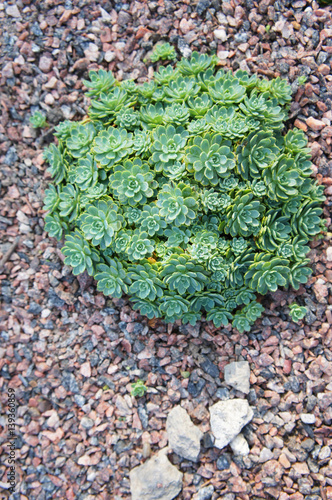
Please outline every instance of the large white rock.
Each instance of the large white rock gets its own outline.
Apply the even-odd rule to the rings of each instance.
[[[248,395],[250,388],[250,369],[248,361],[239,361],[237,362],[232,362],[225,366],[224,371],[224,379],[227,384],[244,393]]]
[[[210,414],[210,422],[211,430],[215,438],[215,446],[220,449],[221,449],[228,445],[241,431],[246,424],[252,420],[253,416],[253,411],[246,400],[238,399],[233,399],[225,401],[220,401],[209,408]]]
[[[130,471],[130,484],[132,500],[172,500],[178,495],[182,488],[182,482],[183,474],[174,466],[170,463],[166,455],[168,448],[165,448],[142,465],[136,467]]]
[[[168,415],[166,423],[166,428],[169,444],[172,450],[180,456],[191,461],[197,461],[200,451],[200,441],[204,435],[199,428],[194,425],[185,409],[178,405],[172,409]]]
[[[249,446],[246,440],[243,435],[241,433],[233,439],[230,443],[230,445],[235,455],[242,456],[247,456],[249,453]]]

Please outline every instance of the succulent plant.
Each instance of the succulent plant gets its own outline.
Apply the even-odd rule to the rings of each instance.
[[[177,58],[176,53],[174,47],[167,42],[165,43],[160,43],[156,44],[150,57],[150,58],[152,62],[156,62],[160,60],[173,60]]]
[[[99,246],[103,250],[111,245],[115,235],[122,227],[124,220],[123,216],[118,213],[119,207],[110,200],[105,201],[98,201],[87,207],[80,217],[80,225],[86,239],[91,242],[93,246]]]
[[[122,265],[118,260],[107,258],[107,264],[102,263],[97,266],[97,273],[95,274],[95,278],[97,281],[97,289],[105,295],[110,295],[114,297],[120,298],[122,294],[128,292],[128,286],[127,286],[130,282]]]
[[[114,164],[119,162],[133,150],[131,148],[133,144],[132,134],[127,132],[125,129],[118,129],[111,127],[109,129],[101,131],[96,138],[94,142],[94,152],[96,161],[106,169],[110,169]]]
[[[87,96],[92,97],[99,96],[103,93],[108,92],[114,85],[116,81],[111,71],[107,71],[101,69],[98,71],[93,70],[89,71],[89,80],[82,80],[85,86],[91,89],[86,94]]]
[[[91,145],[95,136],[96,132],[95,128],[92,123],[88,123],[84,124],[80,124],[71,130],[70,135],[67,140],[66,143],[67,148],[72,157],[77,158],[82,158],[90,151]]]
[[[230,172],[235,166],[235,158],[230,148],[231,143],[223,140],[222,136],[217,134],[206,134],[202,137],[195,137],[190,143],[187,158],[189,171],[194,172],[195,180],[205,186],[210,185],[217,186],[220,177],[229,177]]]
[[[30,118],[30,120],[29,120],[33,128],[43,128],[47,126],[46,116],[39,111],[36,111]]]
[[[298,322],[306,316],[307,312],[307,308],[299,305],[295,303],[292,303],[289,307],[290,311],[290,315],[292,319],[294,322]]]
[[[123,204],[127,204],[133,206],[140,204],[142,205],[146,203],[148,198],[153,197],[153,187],[155,187],[154,176],[147,163],[142,163],[139,159],[135,159],[134,162],[126,160],[123,165],[120,165],[114,168],[114,173],[110,176],[109,181],[110,190],[117,199]]]
[[[90,71],[88,80],[84,82],[92,99],[87,118],[79,122],[64,121],[55,128],[58,145],[52,144],[43,152],[53,181],[44,194],[45,230],[59,240],[65,237],[63,252],[66,264],[71,266],[75,275],[86,271],[97,280],[97,289],[106,295],[119,298],[128,293],[135,309],[149,318],[162,318],[168,322],[181,321],[193,325],[205,315],[218,329],[230,323],[241,333],[249,331],[264,309],[255,296],[276,291],[278,287],[291,287],[296,290],[307,281],[311,271],[308,258],[309,242],[324,229],[321,206],[324,199],[324,186],[314,182],[306,136],[295,128],[285,133],[283,129],[291,94],[289,84],[279,78],[269,81],[241,70],[234,73],[221,69],[216,70],[217,57],[195,52],[188,59],[182,58],[175,67],[160,65],[152,80],[139,85],[132,80],[116,81],[112,73],[104,70]],[[165,44],[156,46],[152,60],[174,57],[174,48]]]

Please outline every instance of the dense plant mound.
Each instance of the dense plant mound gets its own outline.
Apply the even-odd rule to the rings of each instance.
[[[256,292],[263,294],[289,285],[296,289],[306,281],[311,271],[307,266],[308,241],[321,231],[323,188],[311,179],[310,155],[303,132],[296,129],[281,135],[287,106],[291,99],[290,87],[280,78],[268,81],[238,70],[234,75],[221,69],[215,71],[216,58],[194,53],[190,60],[182,59],[175,68],[161,66],[151,82],[137,85],[132,81],[117,82],[110,71],[90,71],[90,81],[84,82],[92,99],[88,118],[80,122],[64,122],[55,128],[59,146],[53,144],[44,152],[54,183],[46,192],[45,207],[47,211],[45,229],[59,240],[65,233],[64,262],[72,267],[75,276],[85,270],[98,281],[98,290],[113,297],[130,296],[135,308],[150,318],[163,317],[168,323],[178,319],[194,324],[203,314],[217,326],[231,324],[241,332],[249,331],[252,323],[261,315],[263,308],[256,300]]]

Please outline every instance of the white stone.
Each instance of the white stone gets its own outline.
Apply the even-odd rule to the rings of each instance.
[[[193,461],[197,461],[200,451],[200,441],[204,435],[199,428],[194,425],[185,409],[178,405],[172,409],[168,415],[166,423],[166,429],[170,448],[181,457]]]
[[[331,262],[332,260],[332,246],[328,247],[326,251],[326,255],[327,261]]]
[[[330,457],[331,453],[331,449],[330,446],[326,445],[327,446],[323,446],[320,451],[318,457],[320,460],[324,460]]]
[[[132,500],[172,500],[178,495],[182,488],[182,482],[183,474],[174,466],[170,463],[166,455],[167,448],[162,450],[142,465],[136,467],[130,471],[130,484]]]
[[[55,100],[52,94],[50,93],[48,93],[45,97],[45,104],[49,105],[53,105],[55,101]]]
[[[111,62],[115,57],[115,53],[112,51],[106,51],[104,57],[105,61],[107,62]]]
[[[221,27],[214,31],[214,34],[216,38],[224,42],[227,40],[227,36],[226,31],[225,29]]]
[[[16,5],[11,5],[6,8],[6,14],[11,17],[17,18],[21,17],[20,11]]]
[[[241,433],[233,439],[230,444],[231,447],[235,455],[242,456],[247,456],[249,453],[249,446],[246,440],[243,435]]]
[[[110,14],[104,9],[100,6],[99,5],[99,9],[101,13],[101,15],[103,20],[111,21],[111,19],[112,19]]]
[[[217,53],[218,58],[221,60],[225,60],[227,59],[229,55],[229,51],[224,51],[222,50]]]
[[[300,415],[300,417],[301,421],[305,424],[314,424],[316,421],[316,416],[313,414],[304,414],[306,413]]]
[[[250,388],[250,369],[248,361],[240,361],[238,362],[233,362],[225,366],[224,371],[224,378],[226,383],[232,387],[248,395]]]
[[[210,414],[210,420],[211,430],[215,438],[215,446],[220,449],[221,449],[228,445],[241,431],[246,424],[252,420],[254,414],[252,409],[249,405],[247,400],[237,399],[232,399],[225,401],[221,401],[209,408]]]
[[[268,448],[265,447],[261,450],[259,458],[259,462],[262,463],[266,462],[272,459],[273,457],[274,456],[272,451]]]
[[[91,42],[90,44],[89,42],[88,48],[84,50],[85,57],[91,62],[94,62],[98,60],[99,54],[99,49],[97,45]]]

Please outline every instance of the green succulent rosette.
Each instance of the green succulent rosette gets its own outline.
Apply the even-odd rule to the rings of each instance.
[[[165,66],[157,61],[173,60],[176,55],[173,45],[163,43],[155,45],[150,61],[158,63],[152,79],[139,84],[132,80],[117,81],[112,72],[101,69],[89,71],[89,79],[83,81],[91,102],[87,117],[81,121],[64,121],[55,127],[56,144],[52,144],[43,151],[48,173],[53,179],[44,196],[45,230],[50,236],[64,241],[65,264],[71,266],[75,275],[87,271],[97,281],[97,290],[106,296],[118,298],[128,294],[134,309],[149,319],[160,318],[167,322],[180,321],[194,325],[204,316],[218,330],[230,323],[241,333],[248,332],[264,311],[257,294],[263,295],[283,287],[298,290],[310,277],[309,242],[325,229],[323,219],[324,186],[313,180],[310,155],[305,134],[295,128],[285,131],[284,124],[291,99],[291,90],[286,81],[279,78],[267,80],[242,70],[233,73],[217,67],[218,57],[196,52],[172,65]],[[296,321],[303,318],[304,313],[298,305],[290,308]]]

